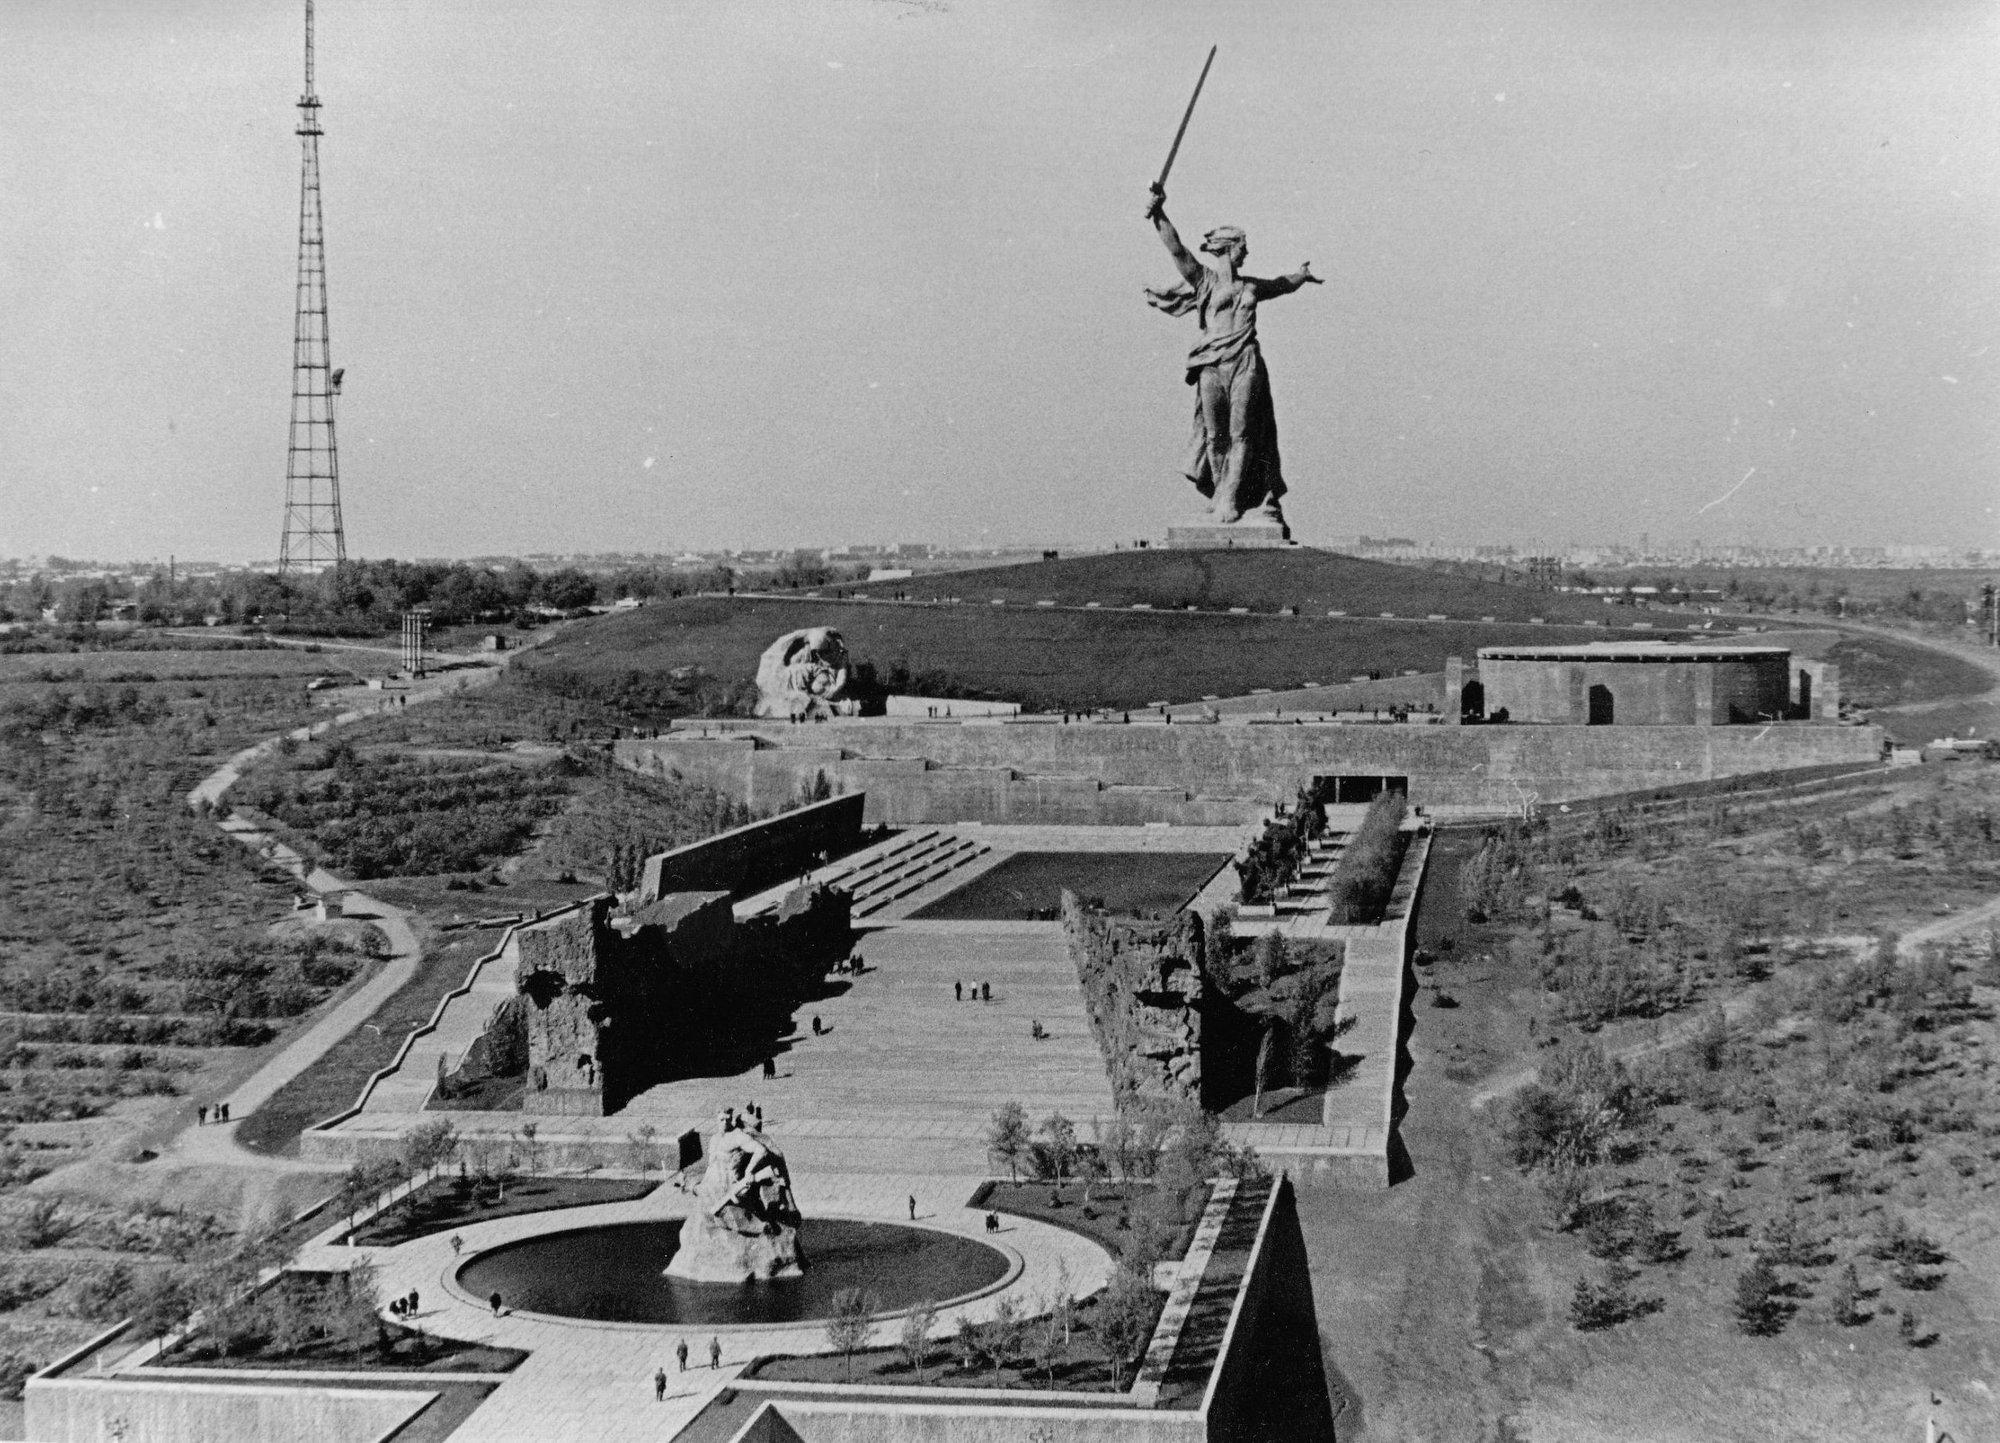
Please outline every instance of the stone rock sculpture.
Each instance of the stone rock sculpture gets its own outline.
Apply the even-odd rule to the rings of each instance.
[[[783,1156],[760,1131],[729,1126],[726,1117],[719,1126],[697,1194],[697,1209],[683,1226],[679,1246],[665,1270],[666,1276],[701,1282],[734,1283],[799,1276],[805,1267],[799,1244],[800,1216]]]
[[[859,702],[847,696],[851,667],[843,638],[837,630],[822,627],[797,630],[780,637],[762,654],[756,675],[759,697],[755,711],[756,716],[818,721],[834,715],[855,715],[860,711]]]

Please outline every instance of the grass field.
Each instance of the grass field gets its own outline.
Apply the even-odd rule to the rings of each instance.
[[[576,624],[516,664],[541,686],[632,723],[744,710],[759,655],[779,634],[811,624],[840,629],[852,655],[890,689],[909,693],[1008,699],[1038,710],[1129,708],[1347,681],[1359,675],[1441,671],[1446,656],[1473,657],[1482,645],[1681,638],[1688,617],[1605,605],[1599,600],[1302,550],[1294,552],[1124,552],[827,589],[815,597],[686,597]],[[1865,707],[1930,700],[1985,690],[1987,678],[1968,664],[1898,639],[1807,627],[1795,637],[1801,652],[1839,662],[1846,694]]]
[[[917,600],[962,599],[965,603],[987,604],[996,599],[1029,607],[1045,599],[1067,607],[1097,602],[1108,610],[1142,604],[1163,610],[1248,608],[1252,613],[1274,613],[1289,606],[1302,615],[1323,615],[1334,608],[1359,617],[1388,612],[1421,618],[1437,612],[1459,620],[1527,621],[1538,616],[1550,622],[1633,619],[1633,612],[1605,607],[1600,601],[1359,559],[1309,548],[1281,551],[1128,551],[839,587],[843,595],[901,596]]]
[[[1362,672],[1439,671],[1447,655],[1470,656],[1480,645],[1532,641],[1551,643],[1603,638],[1601,629],[1473,623],[1121,611],[1093,611],[939,604],[935,606],[690,597],[587,623],[520,662],[548,684],[613,695],[633,681],[697,667],[715,677],[751,677],[763,650],[780,634],[809,624],[839,628],[852,654],[898,686],[924,694],[979,696],[1017,701],[1037,711],[1138,708],[1157,700],[1176,702],[1341,680]]]
[[[1229,855],[1149,852],[1108,853],[1022,853],[1011,857],[950,894],[912,914],[914,920],[1048,920],[1060,916],[1060,893],[1066,889],[1111,912],[1147,916],[1171,913],[1185,905],[1229,859]]]

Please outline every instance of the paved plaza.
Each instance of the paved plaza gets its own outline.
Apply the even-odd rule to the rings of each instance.
[[[831,1352],[823,1322],[756,1328],[687,1328],[556,1319],[507,1311],[496,1317],[488,1304],[465,1295],[452,1280],[460,1264],[478,1253],[531,1236],[593,1225],[687,1216],[695,1200],[668,1185],[637,1201],[506,1218],[456,1230],[464,1251],[454,1254],[448,1230],[390,1248],[351,1248],[333,1240],[347,1230],[344,1221],[302,1250],[299,1267],[342,1270],[363,1256],[373,1262],[384,1296],[420,1293],[416,1324],[443,1336],[529,1351],[529,1356],[474,1413],[461,1435],[485,1443],[628,1443],[670,1438],[758,1355]],[[1063,1229],[1008,1216],[999,1235],[984,1233],[984,1212],[963,1206],[982,1176],[796,1177],[798,1201],[807,1215],[908,1223],[908,1198],[918,1199],[918,1223],[997,1246],[1015,1265],[999,1285],[967,1302],[940,1309],[933,1335],[941,1348],[964,1314],[984,1321],[1008,1297],[1028,1306],[1049,1296],[1064,1268],[1077,1296],[1089,1296],[1108,1282],[1113,1262],[1099,1245]],[[893,1344],[899,1324],[893,1319],[876,1324],[872,1346]],[[654,1400],[653,1372],[664,1366],[670,1378],[666,1401]],[[690,1371],[678,1370],[673,1348],[684,1338],[690,1347]],[[706,1367],[711,1336],[722,1346],[722,1367]],[[657,1267],[657,1260],[634,1258],[633,1268]]]

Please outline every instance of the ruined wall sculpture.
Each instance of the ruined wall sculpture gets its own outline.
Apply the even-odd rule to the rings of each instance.
[[[1202,1009],[1209,991],[1203,967],[1203,925],[1198,913],[1185,912],[1164,923],[1115,918],[1087,911],[1075,894],[1066,890],[1061,898],[1065,942],[1078,975],[1093,1030],[1104,1054],[1115,1096],[1202,1101]]]

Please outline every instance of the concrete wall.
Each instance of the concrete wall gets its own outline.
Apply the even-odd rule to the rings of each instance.
[[[1478,669],[1488,715],[1504,707],[1513,723],[1585,725],[1589,717],[1589,692],[1592,687],[1605,687],[1614,699],[1613,726],[1680,726],[1742,724],[1788,715],[1793,687],[1786,660],[1775,655],[1724,661],[1563,659],[1545,660],[1481,658]]]
[[[858,846],[865,799],[849,794],[806,806],[646,859],[639,897],[644,904],[671,892],[726,891],[739,899],[810,870],[821,851],[836,857]],[[775,807],[798,796],[801,784],[810,785],[818,768],[810,765],[791,771],[791,786],[781,795],[750,798],[745,788],[706,783],[759,807]],[[828,779],[838,785],[841,779],[829,768]],[[703,776],[691,775],[689,779],[706,782]]]
[[[30,1380],[26,1387],[25,1435],[39,1443],[101,1443],[118,1436],[140,1443],[216,1443],[220,1440],[254,1440],[258,1443],[375,1443],[437,1398],[436,1392],[347,1389],[336,1386],[242,1386],[177,1380],[166,1382],[57,1378]]]
[[[1875,761],[1882,743],[1879,728],[1830,726],[1692,727],[1444,726],[1220,723],[1062,725],[1048,722],[903,723],[891,719],[857,719],[810,727],[810,744],[787,749],[785,728],[736,727],[618,743],[618,760],[641,770],[680,772],[757,805],[762,795],[817,770],[869,791],[867,820],[899,824],[961,820],[1063,823],[1177,821],[1238,825],[1255,821],[1261,807],[1288,799],[1313,775],[1408,775],[1412,805],[1512,808],[1527,800],[1564,800],[1784,768]],[[1181,815],[1143,815],[1149,808]]]
[[[1038,1443],[1059,1438],[1064,1443],[1206,1443],[1207,1434],[1200,1414],[1193,1412],[1099,1411],[1065,1407],[946,1406],[788,1399],[773,1405],[800,1443]],[[790,1443],[784,1433],[769,1436]]]
[[[1266,1215],[1263,1233],[1239,1298],[1205,1401],[1208,1443],[1264,1443],[1268,1438],[1332,1439],[1335,1435],[1311,1286],[1309,1260],[1289,1179],[1281,1178]]]

